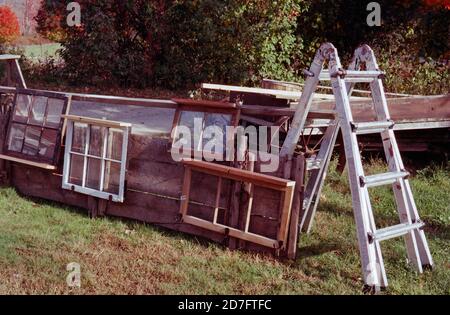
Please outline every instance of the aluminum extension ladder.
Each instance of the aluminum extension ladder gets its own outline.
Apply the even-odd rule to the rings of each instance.
[[[332,44],[326,43],[321,46],[309,70],[305,72],[308,78],[289,132],[281,151],[280,156],[292,156],[305,123],[307,114],[311,106],[313,95],[319,81],[330,80],[336,101],[336,107],[339,117],[339,123],[336,128],[342,130],[355,220],[365,286],[365,292],[376,292],[388,285],[386,274],[379,242],[404,235],[409,260],[421,274],[424,268],[432,268],[433,262],[423,229],[424,225],[419,216],[408,180],[408,174],[404,167],[393,130],[394,123],[390,118],[382,81],[383,73],[379,70],[373,51],[366,45],[361,46],[356,50],[349,70],[343,70],[336,49]],[[396,202],[400,224],[379,229],[376,226],[369,195],[368,189],[381,185],[392,185]],[[357,139],[357,135],[377,133],[381,135],[389,172],[381,174],[366,176],[364,172]],[[370,84],[377,121],[371,122],[354,122],[349,99],[355,84],[361,82]],[[319,195],[326,173],[327,164],[323,164],[316,175],[312,174],[310,181],[313,180],[312,188],[308,190],[309,181],[305,194],[305,212],[299,227],[310,230],[316,206],[308,203]],[[331,155],[335,140],[334,133],[326,138],[330,148],[323,148],[324,153]],[[323,70],[324,62],[328,62],[328,71]]]

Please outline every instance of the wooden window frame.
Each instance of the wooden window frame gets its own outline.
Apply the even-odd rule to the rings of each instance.
[[[222,102],[203,100],[179,99],[172,99],[177,105],[173,120],[170,138],[171,140],[171,149],[172,149],[177,133],[177,129],[181,119],[182,112],[199,112],[204,113],[203,121],[205,121],[207,116],[216,114],[229,115],[231,116],[230,127],[236,128],[239,123],[241,111],[241,106],[233,103]],[[204,150],[200,151],[195,148],[193,148],[184,152],[186,157],[194,157],[196,152],[205,152]],[[227,141],[226,146],[230,143],[234,146],[235,134],[233,134],[232,138],[225,140]],[[224,148],[224,154],[226,154],[226,148]],[[206,127],[201,131],[203,132]]]
[[[128,123],[104,120],[72,115],[65,115],[64,117],[67,121],[67,131],[64,157],[63,180],[62,187],[69,190],[116,202],[123,202],[124,200],[127,159],[128,140],[132,124]],[[121,160],[114,160],[106,157],[106,147],[109,135],[109,129],[105,134],[103,140],[103,152],[101,157],[95,156],[89,154],[90,146],[90,134],[91,126],[97,126],[109,128],[119,129],[123,132]],[[105,167],[106,161],[120,164],[119,186],[119,190],[118,194],[103,191]],[[98,190],[92,188],[86,187],[87,171],[87,162],[88,158],[93,158],[101,161],[101,173],[99,181],[100,189]],[[72,144],[74,125],[76,123],[82,123],[87,124],[86,142],[84,150],[84,153],[76,152],[72,152]],[[71,155],[83,156],[83,164],[82,185],[79,185],[69,182],[71,161]]]
[[[65,119],[62,117],[70,111],[71,96],[65,94],[27,89],[17,88],[14,97],[14,103],[8,125],[6,137],[4,144],[3,154],[0,155],[0,158],[3,159],[28,165],[51,170],[56,170],[60,156],[62,140],[65,132]],[[18,152],[9,150],[8,145],[10,135],[13,124],[21,125],[26,127],[31,126],[41,128],[39,143],[42,141],[43,130],[49,130],[56,131],[57,133],[53,158],[49,159],[37,156],[33,156]],[[46,106],[42,126],[37,125],[30,123],[32,104],[28,107],[27,122],[14,121],[14,117],[17,106],[18,96],[20,95],[24,95],[40,97],[46,97],[49,99],[58,99],[64,101],[60,122],[58,127],[46,126],[46,122],[48,113],[48,99]],[[22,152],[24,148],[22,144]],[[24,136],[24,142],[26,137]]]
[[[286,248],[290,221],[291,210],[296,182],[276,177],[239,169],[207,162],[194,160],[183,160],[185,170],[182,194],[181,199],[180,212],[183,222],[209,230],[271,248],[283,250]],[[280,215],[280,223],[277,234],[277,239],[272,239],[249,231],[253,197],[254,186],[262,187],[281,192],[282,196],[280,206],[281,210]],[[248,205],[244,230],[237,229],[226,225],[217,223],[220,196],[223,179],[228,179],[247,183],[251,184],[250,193],[250,199]],[[196,217],[188,214],[190,198],[191,182],[191,175],[193,171],[218,177],[218,186],[215,200],[213,222]]]

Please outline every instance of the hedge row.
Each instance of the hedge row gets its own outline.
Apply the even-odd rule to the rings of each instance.
[[[439,3],[430,5],[429,1],[413,0],[381,0],[383,27],[369,28],[366,23],[367,11],[365,1],[352,2],[341,0],[167,0],[78,0],[82,9],[82,26],[69,28],[65,22],[67,0],[45,0],[37,18],[40,34],[61,41],[63,45],[62,56],[65,60],[64,73],[73,83],[79,82],[96,84],[115,83],[124,86],[146,87],[155,85],[173,88],[194,84],[203,81],[211,81],[227,83],[252,83],[264,77],[289,80],[296,80],[302,68],[309,64],[316,49],[322,41],[333,41],[343,55],[347,55],[361,42],[373,43],[384,48],[391,46],[386,35],[398,34],[403,38],[409,37],[409,41],[403,43],[413,57],[426,56],[441,57],[449,51],[448,36],[449,11]]]

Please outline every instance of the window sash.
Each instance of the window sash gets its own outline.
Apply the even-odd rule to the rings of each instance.
[[[64,163],[63,182],[63,188],[73,190],[77,192],[94,196],[99,198],[111,200],[117,202],[123,202],[124,198],[124,184],[125,180],[128,138],[130,130],[130,127],[118,127],[116,126],[106,127],[108,131],[103,134],[103,145],[102,156],[96,156],[88,153],[90,150],[91,126],[99,126],[92,122],[86,123],[87,127],[86,134],[86,141],[83,153],[73,151],[72,148],[73,132],[76,121],[68,119],[66,142],[66,147]],[[118,188],[118,192],[117,194],[105,191],[105,174],[107,162],[114,163],[120,165],[120,170]],[[122,150],[121,155],[121,161],[113,159],[107,157],[109,137],[113,137],[110,132],[110,128],[117,130],[121,130],[123,136],[121,146]],[[88,159],[95,159],[101,161],[100,168],[99,189],[94,189],[86,186],[88,175]],[[72,156],[78,156],[83,157],[82,185],[80,185],[70,182],[70,173],[72,160]],[[111,146],[114,140],[111,139]]]
[[[42,163],[48,163],[48,165],[56,166],[58,162],[61,145],[61,140],[63,136],[64,128],[64,120],[62,117],[68,110],[70,106],[70,96],[43,91],[39,91],[26,89],[17,89],[15,94],[14,105],[11,114],[11,118],[8,124],[8,128],[6,138],[4,142],[4,149],[5,155],[22,159],[25,161],[32,161]],[[39,97],[46,98],[45,108],[42,124],[38,124],[31,121],[31,112],[35,103],[31,101],[31,103],[27,105],[26,117],[26,121],[17,119],[15,116],[16,109],[18,108],[19,96],[31,97]],[[23,152],[25,147],[26,135],[27,128],[33,128],[40,129],[39,139],[37,144],[38,152],[34,155]],[[52,98],[63,102],[61,110],[60,118],[58,127],[47,125],[47,121],[49,112],[49,102]],[[55,141],[50,142],[54,145],[54,151],[51,158],[47,156],[39,154],[39,148],[42,148],[43,137],[46,131],[58,132]],[[9,145],[12,129],[14,125],[17,126],[25,126],[24,134],[20,151],[11,150]]]

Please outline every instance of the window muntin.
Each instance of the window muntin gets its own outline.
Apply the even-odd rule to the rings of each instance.
[[[56,165],[58,160],[60,149],[64,121],[61,116],[67,112],[70,98],[66,95],[25,89],[17,89],[11,118],[9,123],[7,136],[4,151],[7,156],[15,157],[20,159],[45,163],[52,165]]]
[[[124,188],[128,139],[131,126],[130,124],[87,118],[76,116],[65,116],[69,118],[67,131],[63,181],[63,188],[72,190],[97,197],[123,203],[124,195]]]
[[[227,135],[226,127],[236,127],[239,121],[240,113],[240,108],[234,104],[199,100],[173,99],[178,106],[174,116],[171,135],[172,143],[172,149],[178,150],[185,147],[180,139],[187,139],[180,126],[186,127],[190,132],[190,147],[189,152],[181,152],[184,154],[193,155],[197,152],[219,154],[223,156],[226,147],[228,143],[234,143],[234,133]],[[206,132],[210,126],[216,126],[221,130],[223,138],[221,144],[215,144],[216,137],[212,138],[212,135]],[[210,152],[205,146],[207,143],[209,147],[214,147],[214,152]],[[195,120],[202,122],[195,126]],[[196,126],[199,130],[195,130]]]

